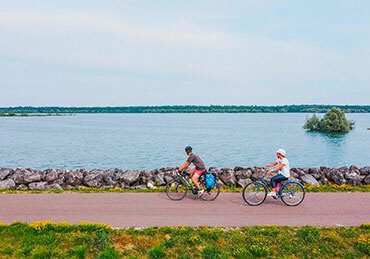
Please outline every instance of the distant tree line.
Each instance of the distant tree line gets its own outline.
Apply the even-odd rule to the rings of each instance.
[[[272,106],[252,106],[222,105],[200,106],[186,105],[182,106],[176,105],[174,106],[133,106],[111,107],[31,107],[27,106],[15,107],[6,107],[0,108],[0,113],[30,114],[32,113],[63,114],[86,113],[327,113],[334,105],[296,105]],[[346,113],[370,113],[370,105],[345,105],[341,106],[335,105],[338,109],[339,108]]]

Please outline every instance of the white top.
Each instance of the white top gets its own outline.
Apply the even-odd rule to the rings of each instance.
[[[287,178],[291,177],[290,176],[290,170],[289,161],[288,159],[284,157],[285,158],[279,159],[278,159],[275,161],[279,164],[278,165],[284,164],[285,166],[283,168],[279,170],[278,174],[281,174]]]

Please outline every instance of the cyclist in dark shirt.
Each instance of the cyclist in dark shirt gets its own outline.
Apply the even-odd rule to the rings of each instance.
[[[191,179],[198,190],[198,196],[202,195],[204,191],[200,186],[198,180],[201,175],[205,172],[206,172],[206,167],[204,163],[199,156],[193,153],[192,151],[192,147],[189,146],[185,148],[185,150],[188,156],[188,157],[187,161],[177,170],[181,171],[185,169],[192,163],[195,167],[190,171],[190,175]]]

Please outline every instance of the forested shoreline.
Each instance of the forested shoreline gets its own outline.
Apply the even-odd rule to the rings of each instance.
[[[89,113],[325,113],[334,106],[341,109],[346,113],[370,113],[370,105],[294,105],[272,106],[264,106],[220,105],[201,106],[189,105],[176,105],[170,106],[132,106],[110,107],[33,107],[29,106],[9,107],[0,107],[0,114],[12,113],[13,114],[32,114],[36,113],[41,114],[66,114]]]

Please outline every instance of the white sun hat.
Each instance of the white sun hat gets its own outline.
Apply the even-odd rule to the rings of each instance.
[[[280,149],[275,152],[278,154],[280,154],[284,156],[285,158],[286,154],[286,151],[284,149]]]

